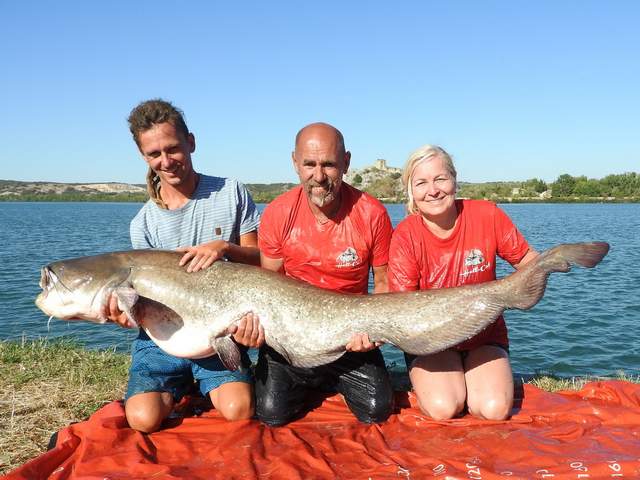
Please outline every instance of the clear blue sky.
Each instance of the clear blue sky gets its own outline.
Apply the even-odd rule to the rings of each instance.
[[[247,183],[296,181],[289,159],[296,130],[313,121],[331,122],[343,132],[356,169],[384,157],[392,166],[402,166],[409,152],[427,142],[441,145],[454,156],[461,181],[524,180],[535,176],[551,182],[561,173],[599,178],[607,174],[640,170],[640,1],[560,1],[516,2],[479,1],[217,2],[109,1],[15,2],[0,0],[0,17],[3,29],[0,45],[0,128],[2,179],[33,181],[89,182],[118,181],[142,184],[146,168],[130,137],[125,117],[140,100],[162,96],[183,109],[198,146],[193,161],[199,172],[235,177]]]

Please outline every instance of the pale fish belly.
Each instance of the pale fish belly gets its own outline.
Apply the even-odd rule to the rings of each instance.
[[[190,328],[184,327],[174,331],[167,335],[152,329],[145,328],[146,332],[153,341],[165,352],[176,357],[195,359],[208,357],[217,353],[210,343],[210,336],[209,332],[202,328]]]

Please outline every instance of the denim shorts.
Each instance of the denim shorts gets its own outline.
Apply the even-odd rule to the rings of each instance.
[[[132,396],[140,393],[153,392],[168,392],[172,394],[175,402],[179,401],[183,396],[191,391],[195,380],[203,396],[225,383],[234,382],[252,383],[252,379],[248,369],[250,362],[246,348],[240,346],[243,369],[232,372],[226,369],[217,355],[195,360],[175,357],[164,352],[152,341],[144,331],[141,330],[132,347],[132,359],[125,401]]]

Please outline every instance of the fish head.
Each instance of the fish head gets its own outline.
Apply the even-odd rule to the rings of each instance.
[[[107,319],[101,312],[108,299],[111,292],[120,285],[126,282],[130,274],[131,269],[116,256],[107,254],[89,257],[85,257],[55,262],[43,267],[41,271],[40,285],[42,292],[37,296],[35,303],[45,314],[66,320],[87,320],[103,324]]]

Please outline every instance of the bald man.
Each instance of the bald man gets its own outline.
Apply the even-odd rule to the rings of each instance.
[[[346,151],[342,134],[333,126],[323,123],[314,123],[303,128],[296,136],[295,149],[292,155],[293,165],[300,179],[300,185],[275,199],[264,211],[259,232],[261,266],[322,288],[350,294],[367,294],[369,271],[373,271],[374,293],[386,292],[388,251],[392,230],[391,222],[384,206],[376,199],[343,182],[342,178],[349,166],[350,152]],[[272,426],[285,424],[304,412],[308,394],[314,390],[335,390],[342,394],[349,408],[361,422],[378,423],[387,419],[392,409],[392,390],[379,345],[372,343],[364,332],[354,332],[345,354],[339,359],[327,365],[311,368],[292,367],[283,357],[266,345],[261,348],[256,369],[256,414],[261,421]]]

